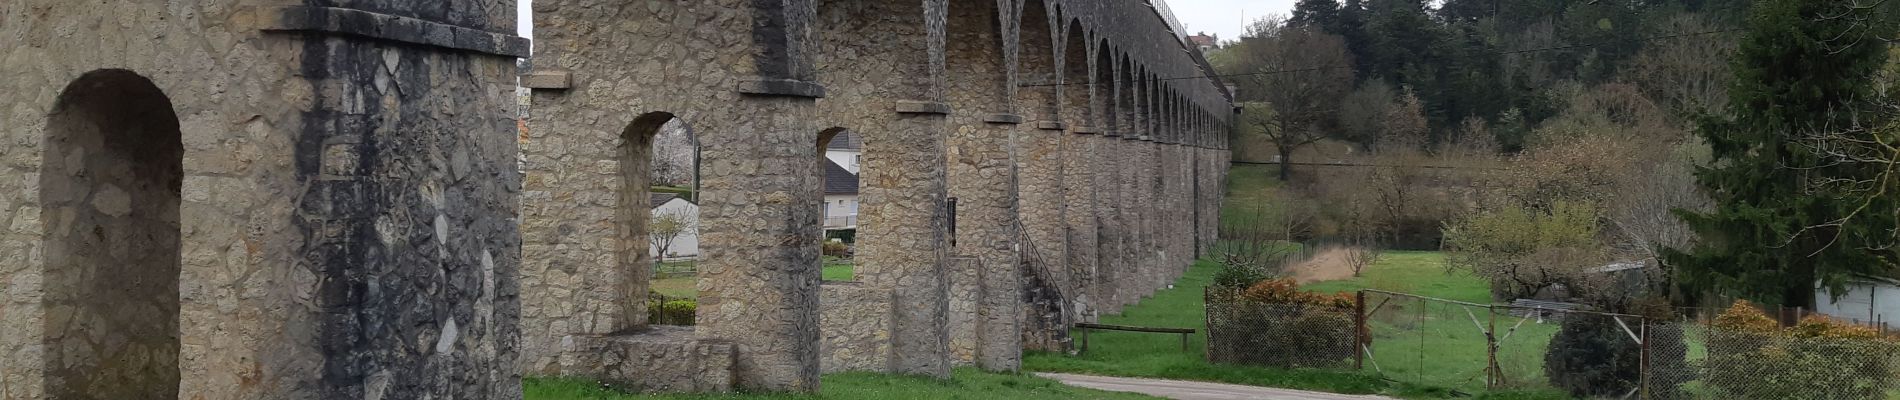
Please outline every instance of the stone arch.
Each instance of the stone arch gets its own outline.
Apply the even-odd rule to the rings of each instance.
[[[1020,84],[1016,95],[1020,112],[1026,121],[1060,122],[1062,117],[1058,112],[1058,73],[1055,54],[1057,48],[1054,41],[1058,32],[1051,25],[1051,15],[1044,0],[1022,0],[1018,21],[1019,31],[1017,38],[1017,68]]]
[[[1119,133],[1119,127],[1122,117],[1117,108],[1120,103],[1118,93],[1117,76],[1118,64],[1114,56],[1115,53],[1106,39],[1100,39],[1095,49],[1094,72],[1090,87],[1097,100],[1090,105],[1097,120],[1097,128],[1107,135],[1115,135]]]
[[[830,241],[831,231],[834,227],[855,226],[859,205],[855,199],[849,200],[849,204],[833,204],[830,179],[833,172],[851,174],[852,159],[841,163],[831,158],[830,150],[834,148],[833,144],[851,142],[853,133],[845,127],[831,127],[819,131],[815,142],[818,156],[816,169],[819,194],[820,221],[818,226],[826,232],[826,240],[819,242],[821,255],[824,245]],[[838,164],[844,171],[833,171],[830,164]],[[819,261],[821,271],[825,265],[822,254]]]
[[[978,1],[964,5],[949,7],[946,23],[946,81],[949,100],[957,112],[968,114],[1008,114],[1012,112],[1008,75],[1010,66],[1006,62],[1004,49],[1014,43],[1006,43],[1001,11],[993,1]]]
[[[617,153],[618,164],[616,191],[618,195],[615,210],[616,239],[613,251],[617,269],[631,272],[622,276],[615,294],[621,313],[614,318],[614,326],[606,327],[608,332],[623,332],[638,329],[650,323],[663,324],[682,324],[686,321],[650,321],[647,294],[652,287],[651,276],[667,254],[659,254],[657,259],[652,253],[653,235],[651,223],[656,216],[653,190],[657,141],[671,129],[683,130],[692,145],[693,161],[691,165],[693,180],[698,181],[697,139],[693,139],[691,126],[671,112],[654,111],[639,114],[620,132]],[[693,233],[698,231],[698,212],[693,212],[687,225]]]
[[[1096,85],[1092,82],[1090,50],[1081,20],[1072,18],[1063,31],[1063,63],[1060,86],[1062,119],[1072,128],[1092,127],[1098,123],[1092,100]]]
[[[1138,113],[1139,85],[1134,63],[1127,54],[1123,53],[1117,70],[1118,76],[1116,80],[1117,92],[1116,113],[1122,117],[1115,129],[1118,134],[1123,137],[1136,137],[1140,136]]]
[[[179,276],[181,265],[180,194],[183,175],[180,125],[170,99],[153,82],[129,70],[107,69],[88,72],[66,86],[48,117],[39,183],[42,208],[44,277],[44,344],[48,397],[61,398],[174,399],[179,392]]]

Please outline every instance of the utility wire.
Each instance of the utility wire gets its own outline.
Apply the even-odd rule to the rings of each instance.
[[[1166,81],[1272,75],[1287,73],[1319,71],[1333,69],[1351,68],[1353,66],[1320,66],[1304,68],[1244,73],[1216,75],[1160,78],[1153,80],[1158,81]],[[1541,48],[1488,52],[1488,54],[1503,55],[1520,54],[1594,47],[1602,45],[1615,44],[1612,42],[1603,42]],[[1739,32],[1746,30],[1741,28],[1725,29],[1664,35],[1635,39],[1641,42],[1646,42],[1656,40]],[[1018,87],[1042,87],[1098,84],[1094,80],[1088,82],[1062,83],[1023,84]]]

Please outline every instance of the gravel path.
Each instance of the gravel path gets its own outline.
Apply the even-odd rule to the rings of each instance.
[[[1055,373],[1035,373],[1039,376],[1057,380],[1067,385],[1109,391],[1138,393],[1179,400],[1222,400],[1245,399],[1286,400],[1392,400],[1386,397],[1365,395],[1349,395],[1238,385],[1215,383],[1138,378],[1109,377]]]

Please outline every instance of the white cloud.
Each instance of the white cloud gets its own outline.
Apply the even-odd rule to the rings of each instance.
[[[1297,0],[1165,0],[1188,33],[1204,32],[1215,34],[1223,40],[1237,39],[1243,31],[1246,24],[1268,14],[1290,14]]]

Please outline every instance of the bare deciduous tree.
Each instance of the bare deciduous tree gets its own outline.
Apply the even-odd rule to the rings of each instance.
[[[674,210],[672,211],[661,211],[653,213],[648,227],[650,240],[659,253],[658,257],[664,259],[669,253],[671,247],[677,239],[686,233],[695,230],[695,217],[686,211]]]
[[[1289,164],[1294,150],[1324,138],[1341,97],[1351,89],[1353,76],[1351,56],[1342,37],[1321,32],[1316,26],[1288,26],[1282,16],[1270,16],[1254,23],[1236,48],[1229,50],[1240,52],[1236,61],[1242,70],[1253,73],[1236,79],[1247,86],[1241,93],[1253,93],[1257,103],[1247,104],[1242,122],[1257,133],[1270,138],[1280,156],[1282,181],[1289,180]]]
[[[1725,112],[1728,108],[1728,84],[1733,75],[1726,60],[1731,58],[1737,47],[1737,41],[1703,37],[1683,37],[1662,39],[1652,43],[1634,56],[1624,74],[1643,89],[1645,93],[1678,113]],[[1719,29],[1711,18],[1692,13],[1678,15],[1666,21],[1659,31],[1668,32],[1707,32]]]

